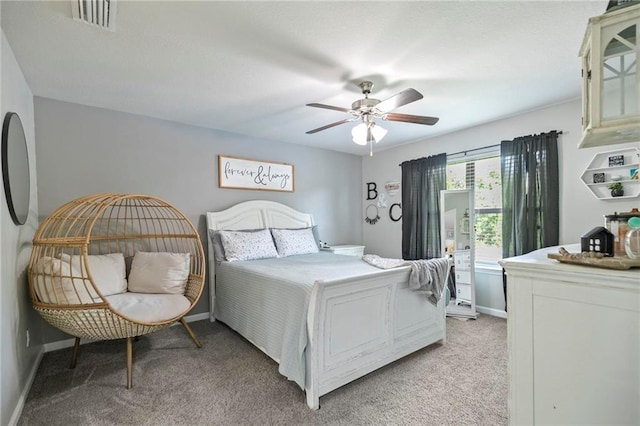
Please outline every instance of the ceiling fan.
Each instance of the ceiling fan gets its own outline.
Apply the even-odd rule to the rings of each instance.
[[[305,132],[310,135],[345,123],[361,120],[363,121],[352,130],[353,141],[360,145],[377,142],[388,132],[374,122],[376,118],[389,121],[405,122],[426,125],[435,125],[440,118],[433,117],[394,113],[389,111],[423,98],[422,94],[411,88],[404,90],[382,101],[368,97],[373,86],[371,81],[362,81],[359,85],[365,98],[353,102],[351,108],[346,108],[316,103],[309,103],[308,106],[345,112],[354,116]]]

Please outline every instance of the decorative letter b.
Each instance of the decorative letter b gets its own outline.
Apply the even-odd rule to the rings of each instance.
[[[368,182],[367,185],[367,200],[372,200],[377,198],[378,193],[376,187],[377,189],[376,183],[374,182]]]

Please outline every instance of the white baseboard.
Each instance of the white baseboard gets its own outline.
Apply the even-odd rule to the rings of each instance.
[[[75,339],[65,339],[67,340],[62,340],[54,342],[44,344],[44,352],[50,352],[70,347],[72,347],[74,344]],[[81,340],[81,344],[87,343],[91,341],[85,340]]]
[[[476,305],[476,310],[481,313],[488,315],[502,318],[507,319],[507,312],[505,311]]]
[[[8,425],[13,426],[17,424],[23,410],[25,402],[29,393],[35,378],[36,374],[45,351],[42,347],[36,357],[36,359],[32,367],[24,387],[17,402],[12,415],[9,421]]]
[[[185,319],[186,322],[192,322],[204,320],[208,320],[210,316],[209,312],[206,312],[202,313],[186,316]]]
[[[66,348],[73,347],[75,340],[72,338],[44,344],[44,352],[49,352]],[[192,322],[209,319],[209,312],[190,315],[184,317],[185,321],[189,323]],[[81,339],[80,344],[90,343],[94,341],[91,340]],[[179,323],[175,322],[172,326],[178,325]]]

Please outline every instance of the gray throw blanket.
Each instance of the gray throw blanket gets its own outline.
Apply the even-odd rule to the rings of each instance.
[[[426,293],[429,301],[436,306],[441,297],[450,267],[449,262],[447,258],[439,258],[424,260],[413,260],[411,261],[400,259],[381,258],[380,256],[367,254],[362,259],[373,266],[383,269],[387,269],[405,266],[411,266],[411,271],[409,281],[409,287],[413,290]]]

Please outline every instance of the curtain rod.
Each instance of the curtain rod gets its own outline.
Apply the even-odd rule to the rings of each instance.
[[[466,154],[468,153],[491,148],[499,147],[501,144],[493,144],[495,145],[491,145],[483,147],[466,150],[453,153],[449,154],[447,154],[447,157],[462,154]],[[548,133],[552,133],[554,132],[558,134],[563,134],[563,131],[559,131],[553,130],[548,132]],[[522,136],[524,137],[533,136],[531,135],[525,135],[527,136]],[[398,165],[402,167],[402,163]]]
[[[491,145],[479,148],[471,149],[457,152],[449,154],[447,154],[447,157],[462,154],[466,154],[472,152],[483,150],[500,146],[500,144],[493,144],[495,145]]]
[[[447,156],[452,156],[461,154],[465,154],[476,151],[483,150],[487,149],[501,146],[501,144],[493,144],[495,145],[491,145],[483,147],[468,150],[460,151],[455,153],[447,154]],[[554,132],[558,134],[563,134],[563,132],[561,131],[552,130],[547,133],[552,133]],[[535,135],[528,135],[524,136],[521,137],[528,137],[533,136]]]

